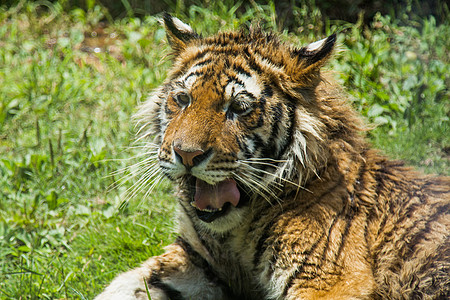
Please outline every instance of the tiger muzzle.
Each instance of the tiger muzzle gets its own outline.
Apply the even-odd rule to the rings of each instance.
[[[193,198],[190,204],[195,208],[198,217],[203,221],[208,223],[226,214],[231,206],[235,207],[239,204],[241,196],[235,180],[230,178],[225,179],[219,182],[211,183],[197,177],[198,168],[203,169],[202,163],[207,163],[208,159],[214,155],[212,147],[204,151],[201,147],[196,147],[192,145],[187,146],[183,144],[181,140],[176,140],[172,145],[176,160],[184,166],[187,174],[192,175],[195,179],[192,186],[195,190],[193,192]]]

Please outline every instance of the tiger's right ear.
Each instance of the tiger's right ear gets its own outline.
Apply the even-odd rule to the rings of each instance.
[[[184,49],[190,40],[200,38],[200,36],[188,25],[179,20],[178,18],[174,17],[167,13],[164,13],[163,18],[164,25],[166,29],[166,32],[168,40],[175,53],[178,53]]]
[[[319,77],[319,70],[326,62],[331,55],[336,41],[336,34],[333,34],[328,37],[319,41],[312,43],[305,47],[298,49],[294,49],[291,56],[294,57],[294,63],[286,68],[292,79],[298,84],[304,86],[311,86]]]

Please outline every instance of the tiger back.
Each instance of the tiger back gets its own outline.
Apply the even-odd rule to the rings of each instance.
[[[363,124],[346,101],[346,95],[321,69],[332,53],[336,38],[335,34],[302,48],[292,47],[280,41],[274,33],[266,33],[256,27],[241,31],[219,33],[210,37],[202,37],[177,18],[165,14],[164,21],[174,57],[173,67],[166,80],[139,109],[140,141],[145,143],[148,157],[157,152],[158,170],[177,184],[179,190],[178,237],[163,255],[150,258],[140,267],[118,276],[97,299],[147,299],[147,287],[152,299],[445,299],[450,296],[449,199],[450,178],[422,175],[404,166],[402,162],[388,160],[369,147],[362,133]]]

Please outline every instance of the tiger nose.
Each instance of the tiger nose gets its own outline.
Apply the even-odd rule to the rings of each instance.
[[[204,152],[203,150],[187,151],[182,150],[178,147],[177,146],[173,146],[173,148],[177,156],[178,155],[181,159],[183,164],[187,167],[192,167],[200,162],[202,160],[199,160],[200,156],[205,153]]]

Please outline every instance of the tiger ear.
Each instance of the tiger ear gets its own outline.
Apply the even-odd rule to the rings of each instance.
[[[164,25],[166,29],[166,32],[168,40],[175,53],[182,51],[190,40],[199,38],[200,36],[195,32],[193,30],[189,25],[184,23],[180,20],[178,18],[174,17],[167,13],[164,13],[163,18]]]
[[[302,81],[306,80],[305,84],[306,83],[316,76],[313,75],[317,74],[321,67],[324,65],[331,54],[335,44],[336,40],[336,34],[333,34],[326,38],[310,44],[308,46],[293,50],[292,56],[296,58],[296,63],[295,70],[292,77],[297,80]]]

